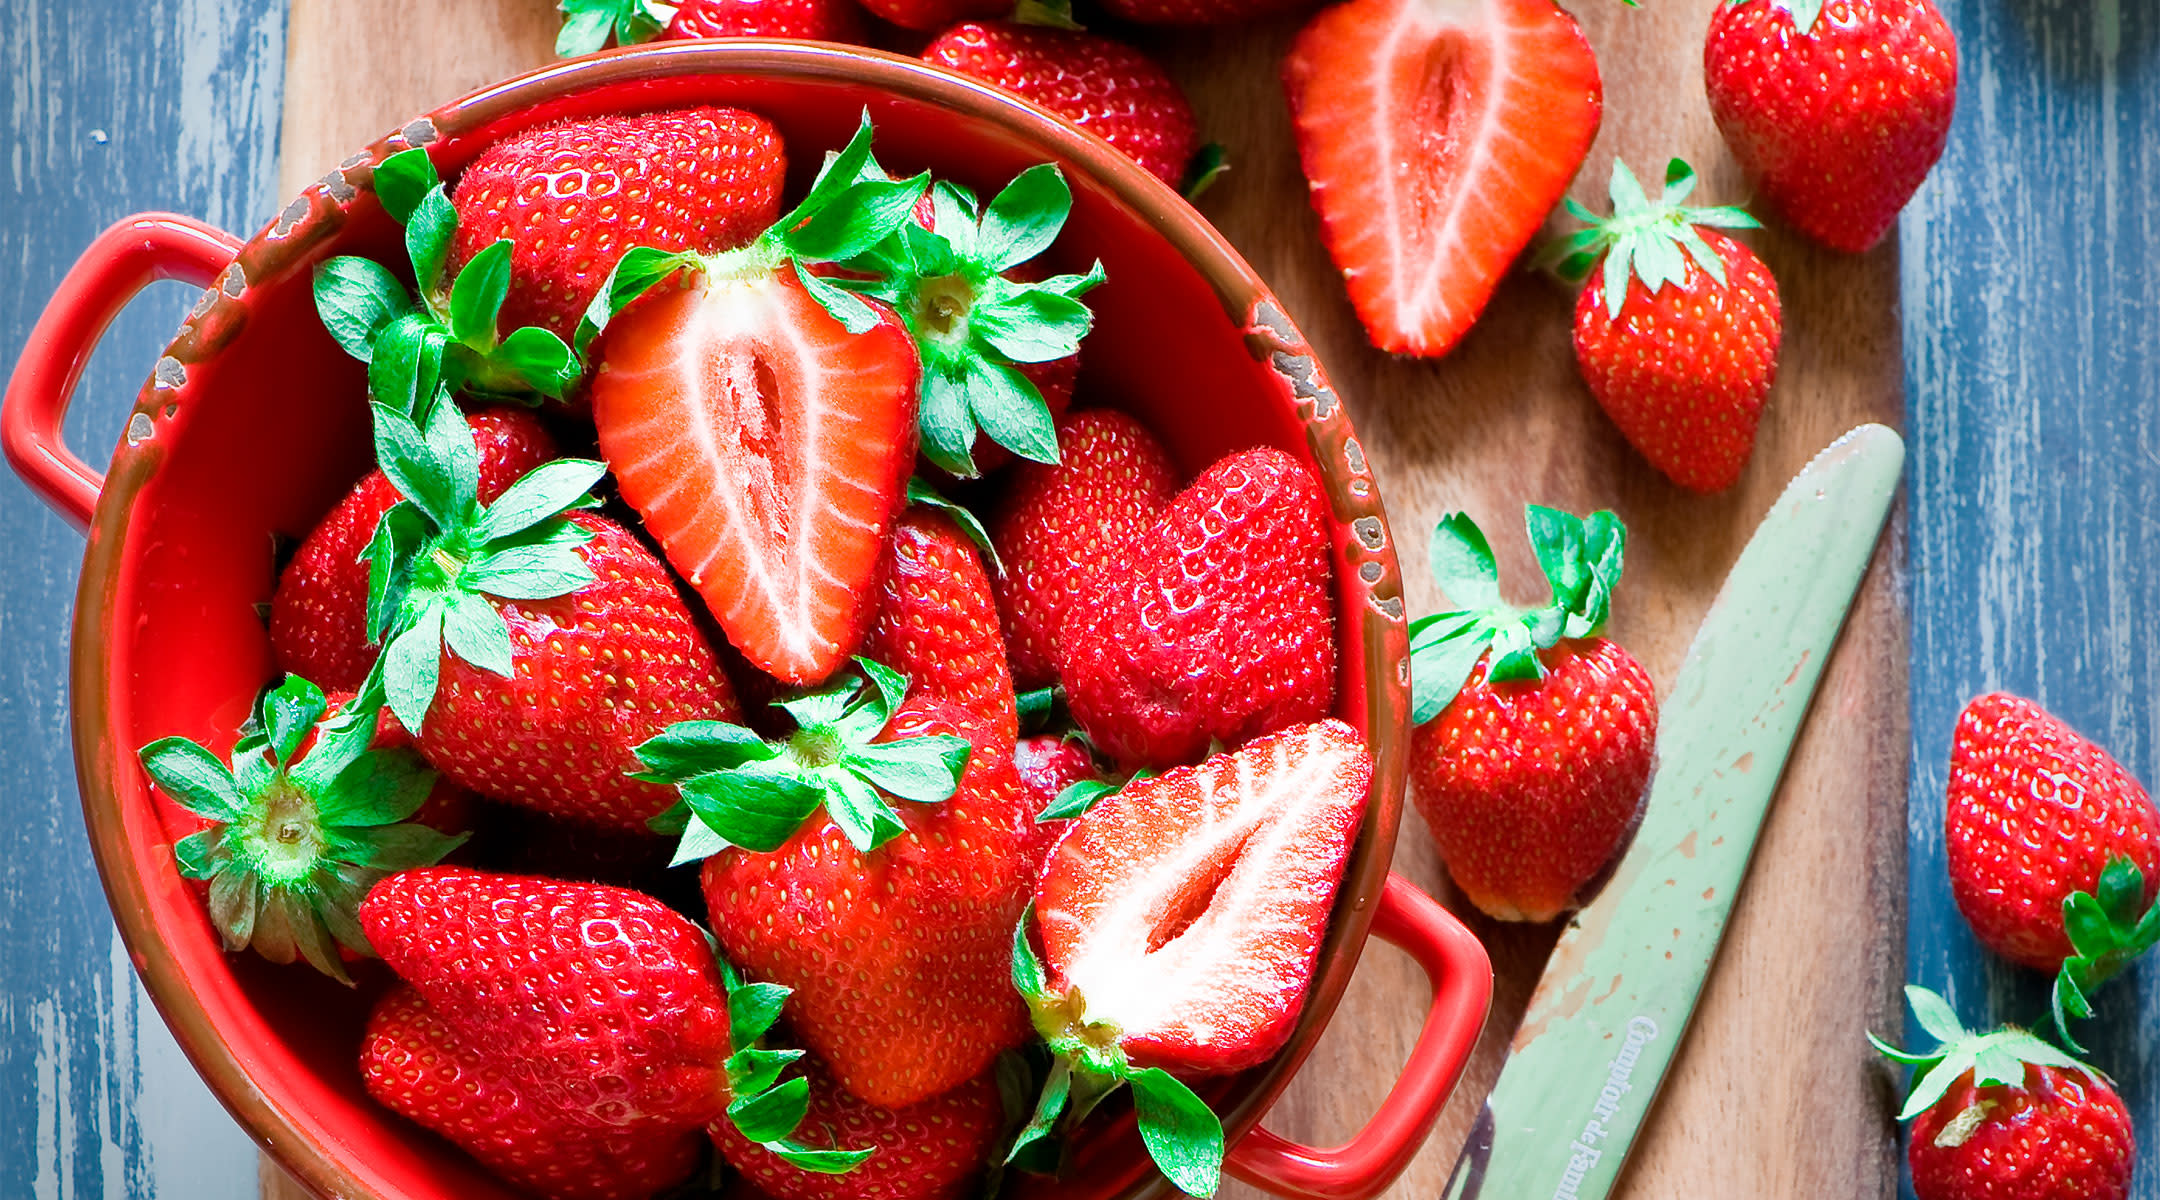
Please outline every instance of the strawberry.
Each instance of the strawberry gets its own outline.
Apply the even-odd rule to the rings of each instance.
[[[1414,730],[1409,753],[1412,794],[1457,885],[1477,908],[1500,920],[1547,921],[1581,901],[1583,887],[1613,858],[1640,810],[1654,757],[1658,702],[1648,674],[1623,648],[1599,636],[1621,575],[1626,530],[1609,511],[1581,518],[1533,505],[1525,510],[1532,541],[1553,592],[1548,605],[1523,613],[1502,604],[1492,554],[1482,534],[1464,513],[1443,518],[1432,539],[1432,574],[1459,609],[1415,620],[1410,627]]]
[[[1171,25],[1218,25],[1256,20],[1307,7],[1308,0],[1104,0],[1103,7],[1121,20],[1140,24]]]
[[[1040,868],[1068,826],[1059,814],[1064,806],[1088,804],[1115,787],[1104,779],[1082,739],[1073,736],[1039,735],[1019,739],[1012,757],[1019,780],[1028,793],[1031,810],[1038,815],[1028,823],[1029,859]],[[1079,785],[1089,785],[1078,792],[1073,791]]]
[[[822,1064],[810,1058],[804,1064],[810,1088],[802,1140],[807,1146],[822,1139],[840,1145],[875,1149],[859,1169],[840,1177],[799,1167],[754,1144],[729,1123],[717,1122],[711,1127],[712,1140],[731,1167],[759,1191],[778,1200],[949,1200],[962,1194],[967,1183],[982,1172],[1006,1121],[999,1091],[989,1074],[979,1075],[936,1096],[896,1111],[861,1100],[841,1087]]]
[[[380,651],[367,640],[368,569],[361,557],[382,516],[402,498],[381,471],[370,471],[302,541],[281,574],[271,602],[269,628],[272,649],[280,668],[336,690],[358,690]],[[483,503],[495,500],[513,481],[559,453],[552,438],[528,409],[496,406],[471,415],[470,423],[479,457],[477,495]]]
[[[392,1106],[450,1135],[492,1165],[507,1160],[522,1170],[599,1159],[599,1169],[680,1160],[680,1137],[725,1116],[741,1135],[790,1162],[833,1173],[853,1169],[869,1152],[805,1147],[788,1139],[807,1109],[809,1080],[778,1078],[803,1051],[766,1049],[759,1040],[780,1016],[787,988],[746,984],[714,955],[704,932],[654,898],[621,888],[448,867],[400,872],[374,886],[361,906],[361,924],[386,961],[416,991],[443,1029],[406,1013],[404,1043],[418,1036],[472,1071],[473,1090],[464,1101],[441,1103],[396,1078],[370,1081]],[[474,1100],[518,1110],[543,1143],[523,1147],[533,1160],[519,1164],[514,1132],[467,1126]]]
[[[1705,83],[1712,113],[1728,145],[1774,209],[1802,233],[1833,249],[1856,253],[1877,244],[1943,152],[1951,125],[1957,80],[1956,45],[1950,27],[1930,0],[1721,0],[1713,12],[1704,52]]]
[[[611,40],[622,47],[659,38],[672,40],[742,36],[784,38],[859,43],[865,40],[860,12],[850,0],[688,0],[672,7],[653,0],[563,0],[558,6],[566,16],[555,47],[558,57],[572,57],[600,50]]]
[[[663,564],[623,526],[587,509],[594,503],[585,492],[605,471],[596,461],[561,459],[537,468],[485,506],[475,497],[470,438],[453,404],[438,399],[418,423],[383,405],[377,408],[377,446],[383,470],[407,498],[385,515],[371,547],[370,632],[387,647],[368,688],[377,688],[433,766],[472,791],[568,819],[637,831],[672,801],[666,789],[628,776],[638,766],[632,748],[677,719],[734,717],[734,694]]]
[[[449,197],[457,220],[449,260],[458,269],[506,239],[510,283],[499,314],[502,327],[536,325],[567,341],[620,256],[633,245],[711,254],[742,245],[775,219],[786,167],[781,138],[769,121],[746,111],[708,106],[633,115],[596,117],[532,129],[491,145],[465,167]]]
[[[1093,581],[1100,594],[1069,608],[1057,638],[1058,669],[1072,713],[1097,747],[1124,768],[1192,761],[1213,739],[1233,744],[1326,715],[1335,702],[1334,588],[1327,503],[1308,467],[1280,450],[1262,447],[1225,457],[1178,494],[1121,569],[1106,570]]]
[[[1070,214],[1072,193],[1056,165],[1042,164],[1022,172],[984,206],[964,187],[942,180],[915,207],[916,219],[844,266],[868,279],[850,286],[895,308],[915,341],[923,363],[920,421],[922,454],[938,469],[962,479],[983,473],[974,453],[984,440],[1034,462],[1058,461],[1055,426],[1058,391],[1068,396],[1081,340],[1092,326],[1092,314],[1079,298],[1105,280],[1099,260],[1085,274],[1044,277],[1033,259],[1052,244]]]
[[[264,958],[283,965],[301,957],[322,972],[350,985],[344,964],[372,953],[354,914],[368,887],[391,872],[434,863],[467,840],[462,821],[471,798],[424,767],[400,731],[378,730],[375,711],[332,699],[308,680],[292,675],[259,698],[255,730],[242,735],[225,763],[194,742],[176,736],[157,739],[137,752],[147,774],[166,796],[201,820],[201,828],[173,846],[183,877],[204,883],[210,918],[228,952],[252,947]]]
[[[1178,187],[1198,146],[1196,121],[1189,101],[1161,65],[1135,48],[1096,34],[1000,20],[965,22],[943,31],[922,53],[923,60],[992,84],[1044,108],[1106,141],[1172,187]]]
[[[1347,280],[1350,298],[1375,347],[1392,352],[1439,357],[1454,347],[1481,313],[1500,279],[1564,194],[1598,130],[1603,92],[1593,52],[1573,18],[1547,0],[1351,0],[1321,12],[1297,34],[1283,70],[1301,158],[1328,249]]]
[[[1056,679],[1056,637],[1068,609],[1079,599],[1094,597],[1093,573],[1107,565],[1120,565],[1132,554],[1177,491],[1177,473],[1168,453],[1143,424],[1126,414],[1106,409],[1075,413],[1057,427],[1062,460],[1056,465],[1026,464],[1019,466],[993,517],[990,532],[1002,569],[995,580],[1015,684],[1023,689],[1047,686]]]
[[[1738,208],[1686,208],[1680,204],[1696,183],[1693,171],[1677,158],[1669,164],[1664,196],[1653,205],[1625,164],[1616,158],[1611,186],[1614,215],[1601,220],[1570,200],[1569,209],[1592,225],[1554,246],[1563,277],[1583,279],[1602,261],[1600,278],[1579,293],[1573,339],[1579,368],[1593,395],[1631,444],[1674,482],[1701,493],[1720,491],[1736,482],[1751,453],[1762,406],[1775,378],[1781,330],[1781,308],[1775,280],[1759,259],[1743,245],[1707,227],[1754,228],[1758,223]]]
[[[2160,890],[2160,814],[2145,789],[2109,754],[2030,701],[1998,692],[1974,698],[1959,716],[1951,751],[1944,834],[1952,896],[1982,945],[2018,964],[2053,972],[2074,952],[2065,925],[2065,903],[2075,893],[2109,892],[2112,908],[2146,909]],[[2129,896],[2116,900],[2123,888],[2101,888],[2105,868],[2120,857],[2141,877]]]
[[[634,250],[610,287],[611,303],[635,303],[608,321],[591,397],[599,444],[623,494],[672,563],[702,597],[732,643],[755,667],[788,683],[811,684],[826,678],[857,648],[871,621],[883,542],[912,466],[920,362],[898,318],[802,270],[805,261],[848,258],[867,250],[901,225],[927,182],[886,180],[870,158],[867,120],[843,153],[831,160],[803,204],[742,250],[711,257]],[[690,281],[635,297],[681,271]]]
[[[904,29],[923,33],[944,28],[961,21],[1004,17],[1012,14],[1016,6],[1013,0],[861,0],[862,7],[873,16]]]
[[[1372,778],[1372,761],[1355,729],[1333,719],[1273,733],[1189,767],[1130,783],[1076,820],[1047,863],[1034,900],[1044,949],[1038,965],[1023,926],[1014,942],[1014,979],[1075,1094],[1098,1096],[1118,1082],[1131,1083],[1144,1141],[1175,1184],[1194,1196],[1212,1195],[1221,1152],[1221,1131],[1210,1112],[1165,1070],[1219,1073],[1254,1066],[1279,1050],[1297,1018]],[[1050,1125],[1063,1098],[1047,1096],[1020,1142]],[[1169,1155],[1158,1149],[1165,1137],[1198,1140],[1200,1152]]]
[[[1925,1054],[1899,1051],[1870,1034],[1868,1039],[1883,1055],[1915,1068],[1911,1091],[1899,1119],[1912,1121],[1907,1156],[1917,1200],[2127,1200],[2136,1154],[2134,1127],[2124,1103],[2103,1075],[2028,1032],[2007,1026],[1979,1036],[1967,1031],[1941,996],[1915,985],[1905,991],[1922,1026],[1943,1044]]]
[[[707,722],[676,726],[639,749],[650,777],[676,783],[684,801],[663,823],[684,832],[678,862],[708,856],[702,881],[715,935],[727,955],[753,977],[799,989],[790,1027],[850,1093],[884,1108],[906,1108],[983,1072],[999,1052],[1024,1040],[1026,1015],[999,968],[1031,878],[1021,833],[1028,809],[1006,745],[981,718],[932,697],[908,695],[907,680],[872,660],[859,660],[864,677],[781,702],[798,728],[785,740],[767,744],[747,729]]]
[[[694,1129],[721,1115],[730,1093],[723,1064],[730,1054],[729,1011],[712,953],[696,926],[655,899],[623,889],[443,866],[400,872],[375,885],[359,908],[362,928],[386,963],[415,988],[461,1042],[503,1063],[524,1094],[550,1106],[569,1128],[604,1131],[660,1126]]]
[[[548,1200],[641,1200],[688,1181],[702,1160],[701,1135],[678,1124],[651,1124],[625,1129],[592,1130],[567,1121],[500,1057],[489,1057],[463,1043],[414,987],[402,984],[379,999],[368,1019],[358,1068],[369,1095],[398,1114],[450,1139],[497,1175]]]
[[[954,517],[924,504],[908,508],[894,523],[881,573],[880,604],[863,652],[909,677],[924,693],[975,713],[987,723],[996,743],[1009,755],[1019,732],[1016,704],[991,584],[976,545]]]

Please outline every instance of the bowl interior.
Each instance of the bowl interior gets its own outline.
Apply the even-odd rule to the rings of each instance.
[[[1089,298],[1099,321],[1087,344],[1078,402],[1132,410],[1162,435],[1188,476],[1226,452],[1267,443],[1304,457],[1318,468],[1335,506],[1341,676],[1337,712],[1374,742],[1376,784],[1305,1014],[1288,1048],[1269,1065],[1206,1088],[1234,1138],[1254,1122],[1316,1037],[1354,966],[1388,862],[1400,807],[1404,648],[1398,575],[1370,475],[1326,384],[1248,270],[1179,199],[1101,144],[989,91],[906,60],[797,45],[745,45],[636,52],[539,72],[438,111],[318,185],[242,252],[244,276],[212,295],[169,353],[121,443],[94,528],[77,619],[78,752],[94,846],[137,967],[198,1067],[258,1138],[318,1191],[480,1200],[512,1194],[453,1148],[377,1108],[362,1094],[353,1063],[366,1007],[388,977],[373,963],[348,990],[307,970],[222,954],[193,888],[175,872],[170,845],[191,820],[149,795],[133,750],[168,733],[226,747],[273,668],[261,613],[274,587],[274,537],[303,535],[369,465],[364,367],[344,355],[317,322],[308,286],[314,263],[348,252],[401,262],[397,230],[365,187],[369,165],[411,140],[427,142],[446,176],[490,141],[548,119],[703,102],[733,103],[770,117],[785,134],[797,194],[826,149],[842,145],[865,106],[876,123],[878,157],[897,172],[931,168],[988,196],[1021,168],[1059,161],[1076,191],[1073,217],[1050,260],[1065,271],[1102,259],[1109,281]],[[1082,1148],[1067,1182],[1029,1185],[1035,1194],[1120,1195],[1159,1186],[1129,1128],[1112,1125]]]

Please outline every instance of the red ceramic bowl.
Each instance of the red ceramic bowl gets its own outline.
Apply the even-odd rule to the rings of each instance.
[[[1476,1038],[1490,993],[1490,968],[1475,939],[1432,900],[1387,872],[1400,813],[1407,727],[1406,637],[1398,567],[1377,491],[1342,406],[1299,332],[1247,266],[1184,201],[1104,143],[1004,94],[906,58],[808,44],[742,42],[641,49],[543,69],[443,107],[347,160],[247,243],[178,216],[137,216],[100,237],[61,285],[10,380],[0,423],[10,461],[33,489],[89,535],[72,646],[73,728],[88,834],[131,957],[181,1044],[234,1115],[293,1174],[322,1195],[490,1200],[510,1193],[449,1145],[377,1108],[363,1095],[353,1063],[370,987],[351,992],[308,971],[222,953],[193,888],[176,874],[172,846],[177,812],[150,794],[133,750],[162,734],[227,745],[273,667],[258,607],[273,590],[272,533],[303,534],[369,464],[364,373],[320,328],[310,297],[311,267],[336,253],[396,258],[398,231],[371,194],[372,167],[394,151],[423,144],[448,176],[489,142],[547,120],[703,102],[743,105],[777,122],[800,169],[843,142],[866,105],[876,123],[878,156],[895,169],[931,168],[987,194],[1029,164],[1057,161],[1073,183],[1075,210],[1055,253],[1070,268],[1100,257],[1110,281],[1090,297],[1099,325],[1088,341],[1085,393],[1130,407],[1160,433],[1189,473],[1227,452],[1264,442],[1307,458],[1332,500],[1341,662],[1338,714],[1366,732],[1377,762],[1374,788],[1300,1023],[1270,1064],[1202,1087],[1225,1121],[1231,1173],[1286,1195],[1357,1199],[1383,1189],[1421,1144]],[[1292,1145],[1256,1127],[1336,1008],[1370,931],[1403,945],[1430,973],[1435,994],[1415,1053],[1373,1122],[1350,1144],[1327,1151]],[[82,365],[112,315],[155,278],[182,278],[208,288],[148,381],[102,479],[60,443],[61,418]],[[1030,1183],[1021,1195],[1134,1198],[1166,1191],[1125,1118],[1094,1127],[1064,1181]]]

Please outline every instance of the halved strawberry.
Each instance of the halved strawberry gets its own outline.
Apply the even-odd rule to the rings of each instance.
[[[577,333],[581,349],[606,330],[591,394],[599,445],[621,488],[673,565],[699,592],[735,647],[756,667],[789,683],[812,684],[832,673],[860,643],[872,616],[882,544],[913,464],[921,365],[909,333],[891,310],[850,294],[804,267],[861,255],[900,228],[928,185],[926,177],[891,181],[871,158],[867,116],[852,141],[826,164],[805,200],[748,246],[712,257],[638,247],[626,253]]]
[[[1057,1124],[1081,1121],[1094,1102],[1122,1083],[1131,1086],[1141,1134],[1158,1164],[1178,1187],[1195,1197],[1214,1194],[1223,1140],[1215,1115],[1172,1073],[1233,1071],[1258,1063],[1279,1049],[1297,1018],[1371,782],[1372,762],[1357,731],[1333,718],[1272,734],[1195,765],[1132,781],[1079,817],[1052,855],[1034,897],[1045,954],[1036,959],[1024,919],[1014,941],[1013,979],[1056,1060],[1033,1118],[1014,1142],[1014,1157]]]
[[[1603,92],[1593,52],[1573,18],[1547,0],[1352,0],[1322,12],[1299,33],[1283,69],[1302,161],[1330,253],[1347,280],[1350,297],[1375,347],[1392,352],[1438,357],[1452,349],[1480,314],[1501,277],[1561,198],[1598,130]]]
[[[866,333],[851,333],[823,309],[790,270],[770,268],[737,278],[706,271],[693,285],[650,296],[614,324],[590,392],[600,448],[622,491],[674,566],[703,597],[732,642],[756,667],[791,683],[811,684],[831,673],[858,645],[867,627],[884,537],[913,463],[917,358],[907,332],[888,311]]]

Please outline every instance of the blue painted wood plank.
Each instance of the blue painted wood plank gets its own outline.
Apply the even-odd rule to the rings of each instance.
[[[1982,953],[1953,905],[1944,875],[1943,798],[1951,729],[1965,701],[1995,688],[2029,695],[2105,746],[2148,783],[2160,764],[2160,627],[2149,616],[2160,581],[2160,349],[2160,86],[2160,8],[2133,0],[1949,0],[1943,6],[1961,42],[1960,104],[1947,154],[1901,225],[1903,317],[1911,446],[1909,562],[1912,619],[1909,963],[1914,979],[1944,992],[1967,1021],[2041,1022],[2046,1012],[2046,980]],[[2098,1064],[2116,1077],[2140,1129],[2152,1131],[2160,1106],[2154,1035],[2160,1031],[2160,977],[2150,963],[2103,994],[2099,1019],[2080,1029]],[[2160,1198],[2160,1136],[2141,1146],[2135,1195]]]
[[[73,1197],[240,1197],[254,1192],[255,1157],[244,1135],[209,1095],[142,991],[116,935],[84,838],[68,740],[67,638],[83,542],[8,474],[0,484],[0,546],[7,547],[7,569],[0,572],[0,742],[8,819],[0,822],[0,1196],[61,1200]],[[286,19],[286,0],[134,0],[125,6],[57,0],[12,0],[1,28],[0,260],[11,285],[0,293],[0,367],[11,366],[42,305],[78,252],[103,227],[136,210],[168,207],[238,230],[254,229],[273,212]],[[178,284],[156,287],[117,322],[83,380],[69,424],[70,443],[91,462],[104,462],[137,388],[194,296]]]

